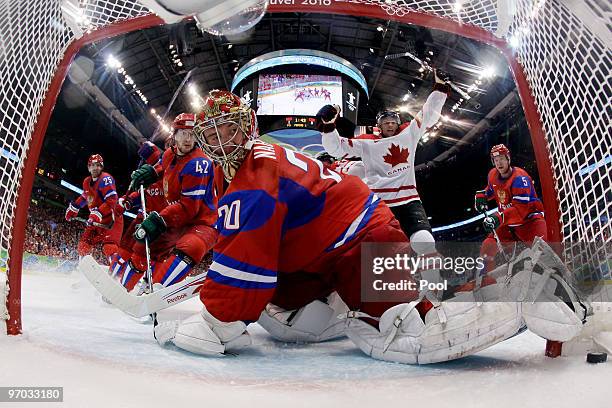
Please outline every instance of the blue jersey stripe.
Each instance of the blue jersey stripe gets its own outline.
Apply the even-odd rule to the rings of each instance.
[[[375,210],[381,201],[374,193],[370,193],[363,208],[363,210],[350,226],[346,228],[344,232],[326,249],[326,252],[331,251],[341,246],[355,238],[368,223],[370,220]],[[359,223],[355,229],[354,224],[359,219]]]
[[[271,270],[263,268],[243,262],[234,259],[226,255],[221,254],[217,252],[213,252],[213,261],[218,263],[229,268],[253,274],[264,276],[276,276],[276,271]]]

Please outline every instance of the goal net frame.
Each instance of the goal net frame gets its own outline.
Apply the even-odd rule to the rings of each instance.
[[[562,112],[568,107],[560,101],[568,90],[581,93],[576,87],[584,83],[591,86],[598,77],[604,90],[589,90],[593,105],[603,100],[601,92],[610,94],[609,56],[600,33],[580,21],[586,9],[572,9],[570,0],[517,0],[514,10],[509,0],[417,0],[413,1],[393,0],[301,0],[292,5],[271,3],[268,13],[285,13],[290,12],[340,14],[396,21],[460,35],[495,47],[503,54],[514,78],[529,128],[540,179],[550,242],[563,242],[567,251],[576,241],[602,238],[605,231],[610,229],[610,219],[595,232],[581,215],[593,212],[593,208],[576,196],[584,186],[575,181],[571,172],[589,165],[597,165],[604,156],[601,151],[612,151],[612,142],[604,140],[597,149],[588,142],[568,140],[566,133],[588,138],[583,131],[573,129],[578,121],[586,119],[587,130],[593,134],[610,135],[610,106],[603,105],[602,118],[585,115],[582,105],[564,121],[554,112],[560,102]],[[6,173],[0,180],[2,228],[0,232],[0,244],[7,274],[6,310],[2,311],[2,285],[0,285],[0,323],[5,320],[8,334],[21,334],[21,274],[27,215],[35,173],[49,120],[71,63],[80,49],[88,44],[110,37],[163,24],[162,20],[134,1],[76,0],[34,0],[34,5],[23,6],[19,0],[9,0],[0,5],[0,32],[6,41],[0,44],[0,87],[2,102],[0,113],[4,115],[0,129],[5,134],[0,141],[5,143],[4,156],[0,155],[0,169]],[[559,46],[569,57],[571,46],[586,54],[566,64],[571,69],[578,69],[580,63],[590,63],[595,79],[585,80],[581,73],[570,72],[568,77],[555,78],[542,70],[543,59],[555,57],[553,47]],[[20,55],[16,42],[30,40],[40,47],[51,47],[51,51],[40,50],[40,65],[28,66],[27,54]],[[554,37],[546,35],[547,26],[567,24],[568,44],[550,44]],[[589,185],[610,186],[610,175],[603,175],[590,181]],[[575,166],[564,162],[588,150]],[[597,261],[610,259],[604,245],[603,252],[597,254]],[[34,93],[23,86],[29,80],[38,87]],[[51,23],[43,23],[44,13],[56,19]],[[599,53],[604,61],[587,61]],[[570,43],[578,31],[579,36],[575,44]],[[521,43],[513,48],[510,41]],[[534,57],[541,50],[545,55]],[[455,3],[462,3],[459,11]],[[562,184],[569,180],[569,187]]]

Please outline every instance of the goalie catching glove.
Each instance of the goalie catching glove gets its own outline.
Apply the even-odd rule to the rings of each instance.
[[[146,240],[151,242],[158,238],[162,233],[166,231],[167,226],[163,218],[155,211],[152,211],[147,217],[141,224],[138,224],[134,233],[134,237],[137,241],[142,242]]]
[[[147,187],[154,183],[159,177],[156,172],[154,167],[148,164],[144,164],[144,165],[140,167],[131,174],[131,181],[129,189],[134,191],[141,186]]]

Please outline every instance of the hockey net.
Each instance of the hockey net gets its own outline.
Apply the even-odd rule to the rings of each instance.
[[[568,263],[579,273],[588,273],[587,279],[600,282],[611,280],[609,243],[612,230],[610,211],[612,196],[612,156],[610,89],[610,12],[605,0],[587,0],[580,2],[568,0],[322,0],[318,1],[296,1],[297,5],[270,5],[269,12],[332,12],[391,19],[404,23],[425,25],[482,40],[498,47],[508,60],[516,80],[532,135],[551,235],[564,243]],[[70,61],[81,46],[112,35],[161,24],[161,20],[148,14],[148,10],[135,1],[71,0],[7,0],[0,3],[0,197],[0,270],[0,281],[8,281],[7,286],[0,285],[0,321],[7,320],[9,333],[21,332],[20,301],[21,260],[28,203],[35,169],[50,115]],[[581,243],[594,243],[586,257]]]

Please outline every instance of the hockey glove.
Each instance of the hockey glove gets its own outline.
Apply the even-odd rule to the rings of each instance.
[[[320,109],[316,116],[316,127],[319,132],[324,133],[330,133],[336,129],[336,120],[340,112],[340,107],[336,105],[326,105]]]
[[[155,182],[159,177],[154,168],[154,167],[148,164],[144,164],[132,173],[131,178],[131,183],[129,187],[130,190],[134,191],[141,186],[147,187]]]
[[[151,242],[158,238],[162,233],[166,231],[167,227],[165,222],[161,216],[155,211],[152,211],[147,217],[141,224],[138,224],[134,233],[134,238],[139,242],[145,242],[146,239]]]
[[[70,221],[75,217],[78,215],[79,209],[75,207],[74,207],[72,203],[70,203],[66,211],[65,216],[66,221]]]
[[[93,226],[91,225],[101,224],[102,220],[102,215],[97,209],[93,209],[90,211],[90,215],[86,223],[87,226]]]
[[[133,204],[132,201],[129,196],[125,195],[119,199],[117,203],[122,210],[123,211],[128,211],[132,208]]]
[[[503,214],[501,213],[495,213],[491,215],[484,218],[483,225],[484,229],[489,232],[492,232],[498,228],[503,222]]]
[[[481,190],[476,192],[475,197],[475,202],[474,206],[475,210],[479,213],[484,213],[487,211],[488,207],[488,201],[486,196],[486,192],[485,190]]]
[[[451,87],[448,83],[451,79],[449,75],[443,72],[434,69],[434,79],[433,90],[436,91],[436,90],[445,93],[449,96],[451,91]]]

